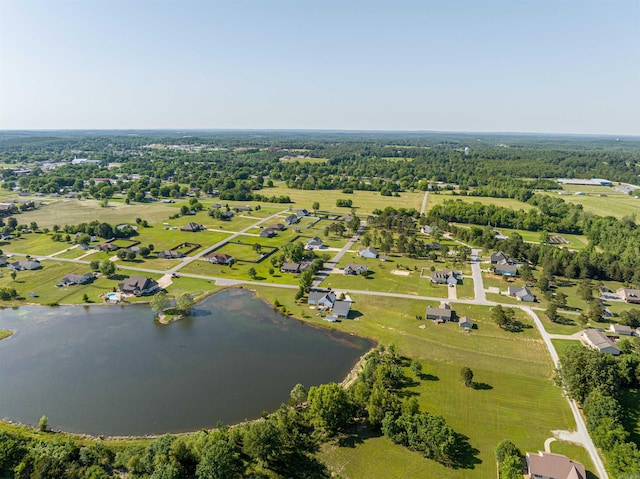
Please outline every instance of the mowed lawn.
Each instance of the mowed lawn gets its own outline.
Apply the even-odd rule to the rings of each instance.
[[[440,192],[438,193],[430,192],[428,196],[426,211],[430,210],[435,206],[443,203],[447,200],[460,200],[467,203],[472,203],[477,202],[486,205],[494,205],[517,210],[521,209],[525,211],[528,211],[534,207],[527,203],[522,202],[518,200],[507,198],[501,198],[469,196],[464,196],[452,195],[451,192]]]
[[[323,446],[318,456],[335,472],[347,478],[490,478],[496,476],[494,448],[502,439],[510,439],[525,452],[543,449],[545,439],[552,436],[551,430],[576,428],[569,409],[559,389],[552,382],[552,362],[531,321],[520,311],[517,318],[529,327],[520,333],[509,333],[501,330],[492,322],[490,309],[486,307],[453,304],[453,309],[461,316],[466,315],[478,323],[478,328],[467,334],[462,332],[456,323],[436,325],[430,321],[416,321],[416,315],[424,315],[424,309],[429,302],[380,297],[352,295],[354,302],[352,310],[360,315],[358,319],[329,324],[321,320],[307,305],[296,304],[291,293],[258,286],[258,294],[273,300],[277,299],[296,317],[306,317],[316,324],[372,338],[384,344],[396,344],[401,354],[421,361],[426,377],[413,389],[423,410],[442,415],[459,432],[469,437],[470,444],[479,451],[476,457],[481,461],[471,469],[449,469],[395,444],[385,438],[362,433],[349,447],[339,447],[336,443]],[[480,389],[465,388],[458,377],[462,366],[471,366]]]
[[[626,216],[638,215],[640,212],[640,199],[635,198],[613,190],[608,187],[600,187],[576,186],[564,185],[563,189],[573,193],[579,191],[586,193],[585,195],[564,195],[560,197],[568,203],[578,204],[582,205],[584,210],[600,216],[613,216],[619,219]],[[557,192],[549,192],[550,195],[557,196]]]

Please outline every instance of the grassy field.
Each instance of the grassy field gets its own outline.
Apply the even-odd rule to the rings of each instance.
[[[640,214],[640,200],[616,191],[608,187],[562,185],[563,190],[569,191],[573,193],[580,191],[586,193],[585,195],[564,195],[560,197],[568,203],[578,204],[582,205],[585,211],[593,213],[600,216],[612,216],[619,218]],[[557,192],[548,192],[548,194],[558,196]]]
[[[19,237],[4,242],[0,242],[0,247],[5,251],[13,253],[29,254],[33,256],[48,255],[64,250],[72,245],[65,242],[53,242],[51,235],[42,233],[31,233],[24,234]]]
[[[293,208],[305,208],[310,210],[314,202],[320,202],[320,210],[346,214],[350,212],[352,208],[336,208],[336,199],[351,199],[358,214],[367,214],[376,209],[383,209],[388,206],[399,208],[414,208],[419,211],[421,207],[424,192],[402,192],[398,198],[382,196],[378,192],[356,191],[352,194],[345,194],[338,190],[300,190],[287,188],[283,182],[278,184],[273,188],[265,188],[261,193],[267,196],[289,196],[295,204]]]
[[[423,409],[443,416],[459,432],[469,437],[470,444],[479,451],[477,458],[481,461],[471,469],[448,469],[392,443],[385,438],[362,431],[349,441],[350,446],[340,447],[335,443],[324,446],[319,454],[320,458],[328,463],[334,472],[350,478],[482,478],[495,477],[495,460],[493,450],[500,440],[509,438],[523,450],[536,451],[543,448],[544,440],[552,435],[552,429],[571,429],[575,427],[567,403],[563,400],[560,389],[553,385],[551,361],[535,329],[527,326],[522,333],[508,333],[497,328],[490,318],[490,309],[485,307],[453,304],[459,316],[467,315],[479,326],[467,335],[454,323],[436,325],[429,321],[416,321],[416,315],[423,315],[427,302],[353,295],[354,303],[352,309],[360,314],[357,320],[328,325],[320,319],[304,304],[296,304],[289,292],[258,287],[259,294],[272,300],[278,299],[293,315],[307,317],[316,324],[370,337],[384,344],[395,343],[402,354],[422,361],[426,378],[413,388]],[[474,380],[481,385],[476,389],[464,388],[459,379],[460,367],[471,366],[475,374]],[[523,313],[518,312],[518,319],[528,326],[532,324]]]
[[[464,196],[452,195],[451,192],[443,192],[435,193],[431,192],[428,196],[427,205],[427,211],[435,206],[443,203],[447,200],[461,200],[468,203],[478,202],[484,205],[491,205],[500,206],[517,210],[521,209],[528,212],[533,206],[523,202],[514,199],[506,198],[478,197],[474,196]]]

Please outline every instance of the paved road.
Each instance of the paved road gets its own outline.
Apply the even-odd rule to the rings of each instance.
[[[474,285],[474,292],[475,300],[477,304],[490,304],[486,299],[480,263],[479,254],[482,250],[478,248],[473,248],[471,255],[471,263],[472,273]]]
[[[364,231],[365,225],[361,223],[361,225],[359,228],[349,241],[338,252],[329,262],[325,263],[323,269],[317,274],[316,279],[312,284],[312,286],[317,288],[324,280],[329,275],[331,270],[335,268],[337,264],[341,259],[359,238]]]
[[[559,434],[560,438],[581,444],[588,452],[600,478],[601,479],[608,479],[608,475],[601,460],[597,450],[587,430],[586,424],[576,402],[565,395],[565,397],[569,403],[571,409],[577,426],[577,431],[569,433],[563,431]],[[521,307],[533,320],[541,335],[556,368],[559,366],[559,357],[549,335],[546,331],[542,322],[534,311],[528,307]]]

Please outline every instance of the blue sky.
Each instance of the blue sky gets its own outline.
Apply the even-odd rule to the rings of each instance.
[[[109,128],[184,128],[353,129],[640,134],[640,0],[628,1],[499,0],[493,1],[329,1],[292,0],[178,1],[0,1],[0,129]]]

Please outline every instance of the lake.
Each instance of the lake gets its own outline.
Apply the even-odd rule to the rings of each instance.
[[[287,400],[290,391],[297,382],[307,386],[342,380],[360,356],[374,345],[371,341],[343,333],[314,327],[276,312],[271,305],[243,289],[227,289],[213,295],[198,304],[191,316],[168,325],[157,324],[150,308],[144,305],[112,306],[24,307],[0,310],[0,328],[17,330],[13,336],[0,342],[0,417],[35,426],[42,415],[48,416],[50,427],[71,432],[112,435],[138,435],[188,431],[213,427],[219,422],[230,424],[258,417],[262,411],[273,411]]]

